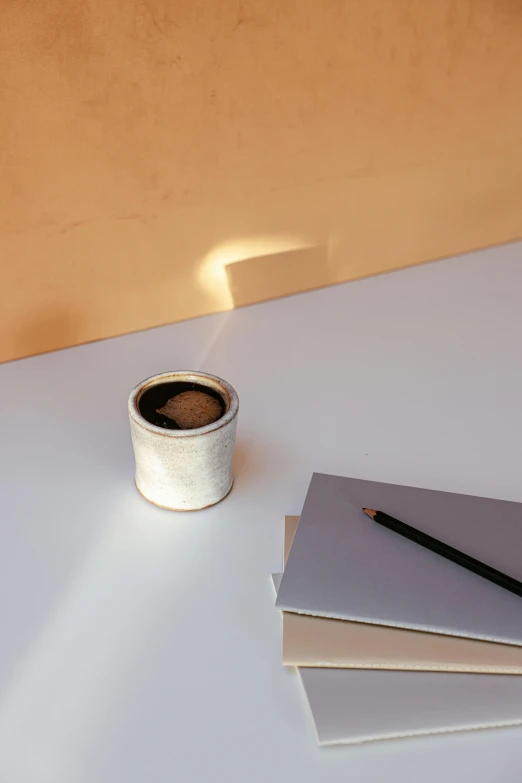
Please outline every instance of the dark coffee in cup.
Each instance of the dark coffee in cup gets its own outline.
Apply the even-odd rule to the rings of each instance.
[[[212,388],[200,384],[182,381],[173,381],[154,385],[144,391],[139,400],[138,405],[140,414],[151,424],[166,429],[184,430],[205,426],[214,422],[223,416],[226,410],[225,402],[219,393]]]

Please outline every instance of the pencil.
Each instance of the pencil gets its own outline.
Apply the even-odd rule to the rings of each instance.
[[[437,554],[453,562],[511,592],[522,597],[522,582],[517,580],[470,556],[407,524],[396,519],[383,512],[367,508],[362,509],[374,521]]]

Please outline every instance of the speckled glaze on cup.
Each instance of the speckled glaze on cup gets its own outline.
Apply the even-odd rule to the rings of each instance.
[[[232,487],[232,462],[239,405],[237,393],[227,382],[215,376],[199,372],[178,371],[160,374],[147,379],[136,386],[129,396],[128,406],[132,439],[136,463],[135,483],[138,490],[145,498],[156,505],[170,510],[185,511],[202,509],[217,503],[229,493]],[[185,430],[169,430],[153,425],[142,416],[139,410],[139,401],[144,391],[155,385],[176,381],[192,382],[209,387],[219,393],[225,402],[225,412],[218,420],[204,427]]]

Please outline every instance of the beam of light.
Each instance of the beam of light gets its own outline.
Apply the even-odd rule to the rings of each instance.
[[[31,780],[47,783],[58,779],[76,781],[78,772],[93,756],[103,737],[125,722],[124,707],[128,693],[133,694],[137,678],[146,676],[148,655],[162,655],[154,640],[170,623],[189,622],[186,588],[203,584],[194,562],[211,564],[219,533],[171,517],[163,519],[152,506],[138,502],[131,486],[115,502],[112,508],[103,508],[103,527],[81,559],[64,578],[47,616],[19,660],[8,681],[3,683],[0,705],[0,770],[13,772],[0,777],[1,782]],[[203,644],[201,655],[207,655]]]

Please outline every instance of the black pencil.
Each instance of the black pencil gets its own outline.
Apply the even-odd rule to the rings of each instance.
[[[374,521],[395,532],[480,576],[517,595],[522,597],[522,583],[515,579],[468,555],[409,525],[396,519],[381,511],[364,508],[363,511]]]

